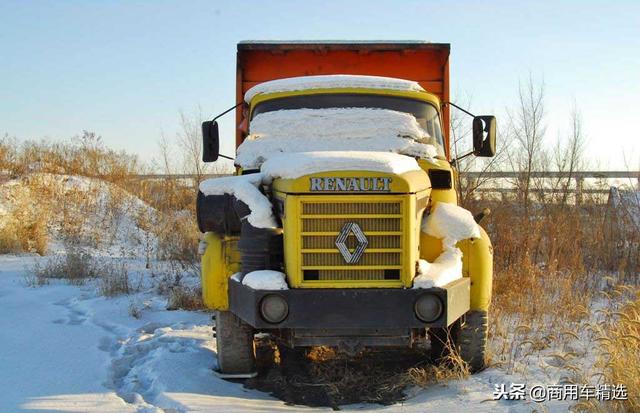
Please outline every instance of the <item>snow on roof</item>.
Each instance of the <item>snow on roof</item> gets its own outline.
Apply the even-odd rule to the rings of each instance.
[[[285,152],[340,151],[364,150],[378,152],[394,152],[422,158],[433,158],[439,154],[434,141],[411,114],[391,110],[374,108],[333,108],[329,109],[300,109],[275,111],[259,114],[251,121],[251,133],[238,148],[235,163],[246,169],[258,168],[264,161],[277,154]]]
[[[387,77],[356,75],[320,75],[318,76],[307,76],[279,79],[261,83],[249,89],[245,94],[244,98],[246,102],[250,102],[256,95],[263,93],[270,93],[314,89],[337,88],[357,88],[386,89],[408,91],[425,91],[417,82],[407,80]]]
[[[390,152],[375,152],[353,151],[338,152],[330,151],[314,152],[288,153],[276,155],[263,164],[261,170],[264,176],[272,179],[274,178],[295,179],[310,174],[331,171],[360,170],[396,174],[400,174],[410,171],[421,170],[414,158]]]
[[[237,42],[241,45],[262,44],[282,44],[287,45],[291,44],[316,45],[347,44],[345,45],[371,44],[375,45],[380,44],[396,44],[400,45],[411,44],[428,44],[441,45],[441,43],[436,44],[426,40],[360,40],[328,39],[322,40],[245,40]]]

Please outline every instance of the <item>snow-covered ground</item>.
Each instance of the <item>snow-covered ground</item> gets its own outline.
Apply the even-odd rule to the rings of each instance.
[[[0,263],[0,411],[105,412],[243,412],[331,410],[288,405],[268,395],[219,378],[213,373],[216,366],[215,341],[212,334],[210,314],[205,312],[166,311],[166,298],[158,296],[152,288],[133,294],[110,299],[99,295],[95,283],[89,282],[82,286],[70,286],[63,282],[54,282],[38,288],[29,287],[24,279],[33,264],[46,258],[29,255],[1,255]],[[531,411],[542,407],[530,401],[494,401],[492,396],[496,384],[524,382],[524,377],[506,374],[503,370],[491,368],[466,380],[453,382],[424,389],[408,389],[410,398],[403,403],[389,406],[359,404],[341,407],[346,411],[383,411],[387,412],[462,411]],[[150,277],[150,271],[140,262],[130,263],[133,276]],[[544,406],[550,411],[567,411],[567,401]],[[139,308],[139,319],[130,315],[131,305]]]
[[[106,242],[90,243],[87,250],[97,259],[126,264],[133,287],[130,294],[109,298],[100,294],[100,280],[90,280],[78,287],[61,280],[51,280],[45,285],[33,288],[34,264],[44,265],[49,258],[29,254],[0,256],[0,413],[23,411],[58,412],[243,412],[331,410],[288,405],[266,393],[245,388],[241,383],[222,380],[213,373],[217,365],[211,313],[199,311],[167,311],[167,295],[160,295],[164,263],[152,258],[146,269],[149,250],[155,251],[155,238],[139,226],[139,215],[150,208],[131,195],[118,195],[119,203],[107,208],[107,194],[117,195],[115,188],[106,189],[105,184],[84,178],[48,175],[43,177],[49,187],[56,182],[64,198],[77,193],[86,201],[84,194],[96,194],[96,202],[89,202],[79,212],[70,207],[69,212],[86,218],[81,225],[82,235],[98,229],[100,235],[112,234]],[[408,400],[389,406],[366,404],[340,406],[346,411],[423,412],[492,411],[529,412],[533,410],[566,411],[571,402],[554,401],[540,405],[530,401],[492,400],[496,385],[519,383],[551,385],[561,382],[566,372],[553,355],[558,349],[575,354],[574,358],[587,357],[594,343],[580,338],[569,348],[560,349],[558,342],[541,353],[524,354],[524,347],[512,346],[502,352],[512,354],[510,365],[492,367],[467,379],[421,388],[406,389]],[[4,224],[24,205],[32,204],[28,185],[21,181],[10,181],[0,188],[0,224]],[[49,254],[64,254],[66,246],[62,241],[64,219],[51,215],[48,224],[50,239]],[[514,344],[519,326],[515,319],[501,322],[508,327],[504,340]],[[197,275],[184,272],[181,284],[194,287],[199,281]],[[81,240],[93,238],[81,236]]]

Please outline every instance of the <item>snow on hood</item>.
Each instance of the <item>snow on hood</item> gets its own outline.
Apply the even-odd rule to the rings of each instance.
[[[433,158],[438,155],[436,147],[429,143],[432,139],[426,131],[420,127],[414,116],[407,113],[384,109],[370,108],[334,108],[330,109],[304,109],[284,110],[258,114],[251,122],[251,133],[238,148],[235,163],[246,169],[258,168],[263,162],[276,154],[286,152],[341,151],[363,150],[378,152],[394,152],[422,158]]]
[[[337,88],[357,88],[380,89],[410,91],[425,91],[417,82],[401,79],[387,77],[356,75],[321,75],[319,76],[305,76],[280,79],[261,83],[249,89],[245,94],[244,98],[247,103],[251,101],[256,95],[263,93],[270,93],[314,89]]]
[[[214,195],[229,194],[244,202],[251,212],[247,219],[256,228],[273,228],[277,226],[270,201],[258,188],[263,184],[270,184],[274,178],[294,179],[308,174],[332,171],[347,170],[358,170],[397,174],[420,169],[415,159],[406,156],[388,152],[362,152],[354,151],[340,152],[323,151],[317,152],[283,153],[275,155],[262,165],[261,172],[244,175],[208,179],[201,182],[199,188],[204,195]]]
[[[370,171],[394,174],[400,174],[411,171],[421,170],[414,158],[390,152],[376,152],[354,151],[337,152],[333,151],[319,151],[314,152],[286,153],[274,155],[262,165],[261,170],[267,183],[274,178],[295,179],[309,174],[333,171]]]
[[[283,153],[275,155],[262,165],[261,172],[244,175],[208,179],[201,182],[199,188],[204,195],[214,195],[229,194],[244,202],[251,212],[247,219],[255,228],[276,228],[276,222],[270,201],[258,188],[263,184],[270,184],[274,178],[295,179],[308,174],[332,171],[357,170],[397,174],[401,174],[410,171],[421,170],[415,159],[403,155],[387,152],[364,152],[353,151],[341,152],[322,151],[318,152]]]

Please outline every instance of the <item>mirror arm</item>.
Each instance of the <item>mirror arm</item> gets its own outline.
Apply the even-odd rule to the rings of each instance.
[[[216,121],[219,118],[223,116],[231,111],[244,104],[244,102],[241,102],[237,104],[221,113],[212,119],[212,121]]]
[[[212,122],[214,122],[219,118],[230,112],[235,109],[244,104],[244,102],[241,102],[228,109],[216,116],[212,119]],[[233,161],[236,159],[222,154],[218,154],[218,157],[220,157]]]
[[[445,102],[442,104],[452,106],[458,109],[468,115],[475,118],[475,115],[474,115],[468,111],[457,105],[451,102]]]
[[[444,105],[449,105],[454,107],[458,109],[464,113],[474,118],[475,118],[475,115],[474,115],[468,111],[461,107],[451,102],[443,102]],[[463,159],[475,153],[472,151],[461,156],[456,158],[452,161],[453,165],[457,167],[458,162]]]
[[[475,153],[473,152],[475,151],[471,151],[457,158],[455,158],[452,162],[453,165],[457,168],[458,166],[458,162],[463,159]]]

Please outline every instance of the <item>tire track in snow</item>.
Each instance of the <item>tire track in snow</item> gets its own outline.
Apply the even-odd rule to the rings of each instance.
[[[173,337],[166,334],[176,329],[181,330],[180,325],[171,326],[152,324],[148,324],[139,329],[137,333],[123,342],[117,356],[113,358],[111,365],[111,380],[113,387],[119,396],[128,403],[137,405],[142,403],[167,413],[180,413],[188,411],[187,407],[175,402],[171,402],[172,407],[160,406],[156,404],[164,389],[162,381],[154,373],[154,363],[163,358],[166,353],[184,353],[189,352],[191,347],[195,344],[195,340],[178,337]],[[142,412],[150,411],[143,407]]]
[[[99,340],[98,349],[107,353],[111,357],[108,382],[104,383],[106,387],[112,389],[125,403],[133,405],[139,413],[181,413],[187,410],[163,409],[148,402],[146,398],[153,398],[158,395],[152,392],[153,381],[140,372],[137,367],[144,364],[168,340],[146,340],[145,337],[159,329],[168,327],[168,326],[156,323],[150,323],[140,328],[131,336],[131,330],[114,324],[94,319],[92,312],[82,303],[90,297],[83,296],[61,300],[53,304],[62,307],[67,311],[66,318],[58,318],[52,323],[78,326],[90,324],[108,333]]]

